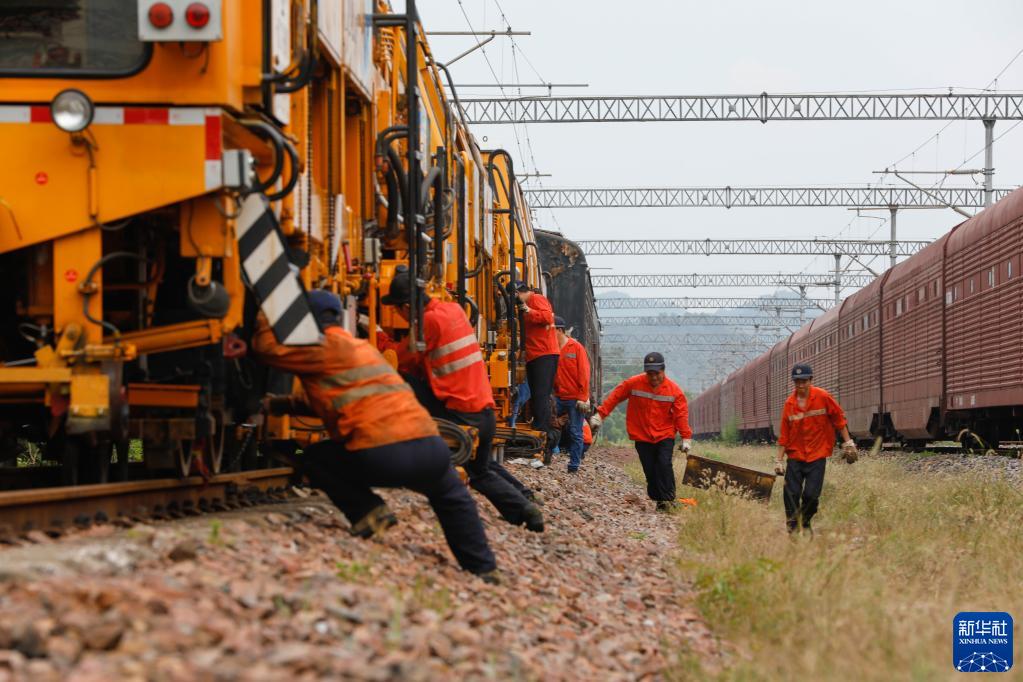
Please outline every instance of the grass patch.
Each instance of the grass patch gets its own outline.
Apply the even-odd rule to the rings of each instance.
[[[1023,564],[1023,493],[1009,482],[981,473],[908,472],[893,458],[867,458],[850,467],[836,458],[829,461],[820,511],[814,522],[817,537],[790,540],[785,530],[780,480],[768,505],[714,491],[680,489],[698,499],[698,508],[680,517],[681,569],[694,581],[699,608],[714,631],[741,652],[723,672],[696,671],[701,679],[745,680],[827,679],[832,680],[931,680],[957,677],[951,665],[951,622],[956,613],[963,610],[1023,612],[1023,592],[1017,587]],[[730,447],[718,444],[714,451],[728,462],[770,471],[774,447]],[[675,674],[694,678],[688,657]]]
[[[357,561],[337,561],[335,564],[336,576],[343,581],[348,582],[358,582],[364,580],[370,576],[370,566],[365,563]]]

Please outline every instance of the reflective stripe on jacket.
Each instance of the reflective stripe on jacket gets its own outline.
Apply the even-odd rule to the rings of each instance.
[[[800,409],[795,391],[788,397],[783,408],[778,442],[785,450],[787,457],[806,462],[811,462],[831,455],[836,442],[836,431],[847,425],[843,410],[827,391],[819,387],[811,386],[805,407]]]
[[[576,339],[568,338],[565,345],[561,349],[560,357],[554,382],[554,392],[557,397],[564,400],[576,400],[585,401],[589,400],[590,384],[590,362],[585,348]]]
[[[537,293],[533,293],[526,304],[530,311],[522,315],[525,333],[525,357],[527,362],[545,355],[560,355],[560,350],[554,326],[554,316],[552,306],[545,297]]]
[[[653,387],[644,373],[626,379],[611,392],[597,410],[601,417],[607,417],[621,401],[629,400],[626,415],[626,426],[630,440],[653,443],[674,437],[677,431],[683,438],[691,438],[692,434],[688,421],[688,409],[686,397],[680,388],[671,380],[666,377],[658,387]]]
[[[411,389],[368,342],[354,337],[340,327],[332,326],[326,330],[322,343],[317,346],[285,346],[278,344],[264,316],[260,313],[251,346],[254,353],[265,364],[295,374],[301,383],[309,404],[321,419],[333,439],[344,441],[347,450],[361,450],[439,434],[435,422],[417,401]]]

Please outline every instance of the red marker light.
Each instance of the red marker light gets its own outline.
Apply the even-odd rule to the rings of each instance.
[[[167,3],[161,2],[157,2],[150,7],[148,13],[148,18],[152,26],[159,29],[167,28],[173,21],[173,10]]]
[[[73,269],[69,269],[64,272],[64,277],[67,282],[71,283],[75,282],[78,278],[78,274],[77,270]]]
[[[186,21],[193,29],[200,29],[204,27],[209,23],[210,17],[210,12],[207,6],[202,3],[196,2],[188,5],[185,13]]]
[[[48,181],[48,173],[41,171],[35,175],[35,182],[40,185],[45,185]]]

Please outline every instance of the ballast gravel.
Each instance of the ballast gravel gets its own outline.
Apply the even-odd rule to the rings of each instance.
[[[503,573],[503,584],[494,587],[458,570],[425,499],[404,491],[383,493],[401,521],[381,538],[366,542],[351,537],[338,510],[317,494],[282,504],[125,529],[98,527],[53,541],[38,533],[23,546],[0,549],[0,680],[188,680],[438,680],[442,679],[603,680],[663,679],[681,652],[714,663],[722,648],[692,605],[692,595],[674,568],[678,548],[675,517],[657,513],[622,468],[629,450],[598,447],[587,456],[580,474],[567,475],[561,458],[551,468],[511,467],[513,472],[543,496],[548,531],[538,535],[502,522],[487,501],[475,495]]]

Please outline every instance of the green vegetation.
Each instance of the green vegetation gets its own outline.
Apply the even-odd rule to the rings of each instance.
[[[784,525],[780,481],[769,505],[712,490],[681,489],[679,494],[697,497],[698,507],[680,512],[681,569],[696,589],[698,606],[713,631],[737,651],[720,671],[703,670],[697,658],[684,655],[675,676],[681,679],[750,680],[826,679],[831,680],[948,680],[958,675],[951,666],[950,632],[953,615],[962,610],[1023,612],[1023,592],[1017,587],[1023,564],[1023,493],[1006,480],[984,473],[909,472],[894,458],[867,458],[850,467],[836,458],[829,462],[821,509],[815,520],[816,537],[788,537]],[[773,447],[714,447],[725,460],[763,470],[771,468]]]

